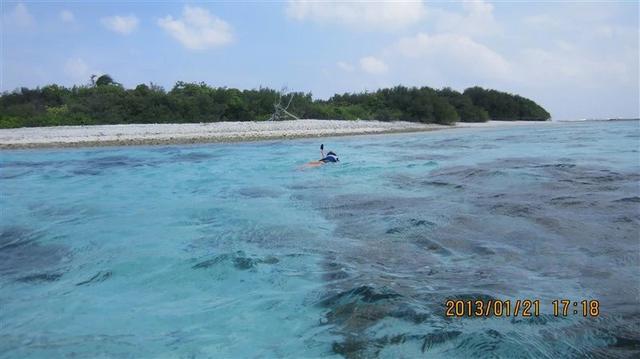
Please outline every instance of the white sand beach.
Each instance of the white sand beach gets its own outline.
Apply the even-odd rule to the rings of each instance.
[[[0,129],[0,149],[48,147],[70,147],[93,146],[126,145],[179,144],[192,143],[223,142],[291,138],[408,132],[426,131],[456,128],[474,128],[529,124],[533,122],[521,121],[511,121],[507,122],[491,121],[484,123],[459,123],[453,126],[407,122],[316,120],[294,120],[296,121],[191,123],[187,124],[141,124],[43,127],[8,129]]]

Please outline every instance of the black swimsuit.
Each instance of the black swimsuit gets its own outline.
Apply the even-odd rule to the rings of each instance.
[[[338,162],[338,158],[332,155],[329,155],[324,158],[319,161],[326,163],[329,162]]]
[[[328,155],[319,161],[325,163],[330,162],[338,162],[339,160],[337,156],[334,152],[330,151],[326,154]]]

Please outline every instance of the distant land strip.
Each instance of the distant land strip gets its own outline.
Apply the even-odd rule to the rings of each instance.
[[[552,116],[537,103],[522,96],[479,87],[472,87],[460,92],[447,88],[438,90],[428,87],[411,87],[399,86],[381,89],[374,92],[336,94],[327,100],[313,99],[312,93],[278,91],[267,88],[244,90],[222,87],[212,87],[204,83],[177,82],[170,91],[154,84],[141,84],[132,89],[127,89],[106,74],[86,85],[66,87],[53,84],[33,89],[21,88],[11,92],[4,92],[0,97],[0,128],[88,125],[168,123],[204,123],[230,121],[260,121],[283,118],[272,115],[280,113],[293,118],[309,118],[327,120],[355,120],[400,121],[447,125],[459,122],[485,122],[490,120],[509,121],[547,121]]]

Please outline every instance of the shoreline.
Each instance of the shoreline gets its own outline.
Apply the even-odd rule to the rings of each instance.
[[[492,121],[481,123],[458,123],[454,125],[444,125],[397,121],[398,122],[319,120],[293,120],[295,121],[259,122],[228,122],[173,124],[135,124],[113,125],[38,127],[9,129],[0,129],[0,150],[46,148],[86,147],[159,145],[244,142],[251,141],[341,136],[420,132],[460,128],[485,128],[547,123],[552,122],[518,121]]]

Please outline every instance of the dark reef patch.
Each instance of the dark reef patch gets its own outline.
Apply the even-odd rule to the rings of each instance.
[[[245,197],[252,198],[275,198],[280,197],[284,192],[276,190],[266,187],[249,187],[247,188],[243,188],[238,191],[238,195],[239,194]]]
[[[267,264],[271,265],[276,264],[280,261],[276,257],[270,256],[259,258],[248,256],[242,251],[238,251],[234,253],[227,253],[218,255],[211,259],[201,261],[192,266],[193,269],[205,269],[222,264],[229,263],[233,265],[233,267],[239,270],[248,270],[255,269],[260,264]]]
[[[230,255],[226,254],[222,254],[215,257],[211,259],[200,262],[192,266],[193,269],[203,269],[211,267],[223,262],[229,260],[230,256]]]
[[[444,317],[446,299],[494,301],[518,295],[518,289],[537,285],[542,292],[549,293],[564,285],[598,289],[596,294],[605,299],[607,293],[620,293],[610,279],[617,275],[627,281],[631,272],[637,273],[637,254],[626,254],[637,246],[638,200],[638,174],[596,165],[586,165],[570,159],[509,158],[467,166],[442,167],[420,174],[399,171],[386,175],[391,185],[402,192],[336,194],[324,191],[311,196],[301,194],[299,199],[308,201],[334,225],[333,236],[345,239],[345,247],[334,250],[325,264],[324,279],[330,294],[319,303],[327,310],[325,319],[342,338],[332,346],[334,353],[350,358],[377,357],[387,346],[406,344],[428,352],[444,342],[454,341],[455,350],[477,356],[485,356],[489,353],[503,353],[510,347],[512,338],[503,332],[491,329],[466,333]],[[399,319],[417,326],[411,333],[380,334],[380,328],[388,328],[388,319]],[[547,325],[553,318],[541,316],[534,319],[517,319],[508,325]],[[605,257],[618,258],[619,265],[596,270]],[[431,324],[440,329],[429,334],[416,334],[423,330],[422,323]],[[543,354],[545,349],[529,351],[532,356]],[[577,247],[595,254],[575,253]],[[632,302],[627,290],[623,303]],[[452,293],[451,282],[461,289]]]
[[[368,303],[374,303],[383,300],[387,300],[401,297],[401,295],[392,291],[386,290],[377,290],[369,286],[361,286],[356,288],[331,295],[321,300],[319,304],[323,306],[334,306],[339,303],[350,302],[354,301]]]
[[[448,160],[452,158],[452,156],[436,154],[415,154],[411,155],[401,155],[397,157],[396,161],[400,161],[404,162],[409,161],[433,161],[436,165],[438,161],[443,161]]]
[[[555,197],[550,199],[550,204],[560,206],[566,207],[573,206],[580,206],[585,204],[585,202],[581,200],[574,196],[558,196],[560,197]]]
[[[45,233],[40,231],[35,231],[19,226],[8,226],[0,228],[0,275],[18,275],[27,281],[31,279],[34,281],[51,279],[56,275],[42,274],[42,270],[50,271],[55,269],[69,254],[69,250],[61,246],[37,243],[44,238]],[[39,272],[35,274],[31,273]]]
[[[545,168],[564,169],[575,168],[576,166],[575,164],[569,163],[557,163],[553,164],[545,164],[535,165],[531,167],[538,168]]]
[[[436,345],[441,344],[453,339],[457,338],[463,332],[459,331],[438,331],[424,335],[423,343],[421,347],[421,351],[425,352],[429,350]]]
[[[566,318],[560,316],[556,317],[551,314],[540,313],[540,315],[528,317],[527,318],[519,317],[512,317],[509,322],[513,324],[524,325],[545,325],[550,322],[566,320]]]
[[[508,173],[498,167],[486,166],[471,167],[459,166],[451,167],[440,169],[430,172],[430,177],[449,177],[456,178],[463,181],[467,181],[471,179],[481,178],[480,179],[496,177],[497,176],[504,176]]]
[[[496,204],[491,207],[491,211],[494,213],[508,216],[523,217],[530,217],[535,213],[536,209],[529,205],[518,203],[503,203],[505,202]]]
[[[14,179],[22,177],[30,174],[34,172],[30,170],[10,169],[3,169],[1,170],[0,171],[0,179],[4,180],[7,179]]]
[[[400,234],[404,235],[414,232],[430,231],[434,226],[433,217],[415,218],[420,214],[419,209],[425,207],[431,199],[427,197],[416,197],[412,198],[402,197],[370,195],[352,195],[339,195],[327,200],[317,201],[316,205],[326,218],[336,223],[334,234],[339,237],[345,237],[374,242],[395,238]],[[412,216],[407,219],[407,215]]]
[[[124,168],[136,168],[144,166],[155,166],[158,161],[145,159],[145,160],[133,157],[120,155],[109,155],[111,156],[93,157],[83,160],[77,160],[65,162],[64,165],[73,165],[73,168],[70,172],[75,175],[97,176],[109,171]]]
[[[462,189],[464,185],[454,182],[450,182],[438,180],[434,180],[429,176],[420,177],[403,174],[394,174],[389,177],[390,181],[393,186],[400,189],[413,190],[419,190],[425,187],[442,188],[458,189]]]
[[[190,162],[199,163],[207,160],[219,158],[222,156],[216,153],[200,152],[187,152],[185,153],[179,153],[171,157],[171,160],[177,162]]]
[[[625,337],[621,336],[616,336],[615,341],[615,343],[611,345],[611,347],[616,348],[620,348],[635,351],[636,353],[640,352],[640,339],[638,338]]]
[[[410,240],[417,244],[424,249],[431,252],[434,252],[441,256],[448,256],[452,255],[452,252],[434,239],[427,236],[423,234],[417,234],[409,237]]]
[[[366,285],[362,285],[357,287],[331,294],[322,299],[317,304],[328,309],[325,323],[335,326],[337,333],[342,335],[343,339],[333,343],[332,348],[335,353],[350,358],[357,358],[375,356],[387,345],[396,345],[401,344],[408,340],[422,340],[421,336],[407,335],[403,334],[391,336],[386,335],[379,338],[371,338],[366,334],[369,329],[388,319],[399,319],[414,325],[419,325],[431,319],[431,314],[417,309],[408,303],[408,299],[401,294],[387,288],[376,288]]]
[[[166,154],[177,154],[181,153],[180,146],[153,146],[148,149],[149,151]]]
[[[346,279],[350,277],[348,270],[345,266],[339,263],[335,262],[335,258],[325,258],[323,265],[324,272],[322,273],[322,277],[325,282],[334,282],[340,281]]]
[[[53,282],[59,280],[62,276],[62,274],[56,273],[39,273],[37,274],[33,274],[18,278],[17,281],[27,283],[49,282]]]
[[[68,163],[64,161],[55,161],[51,160],[49,161],[7,161],[0,163],[0,168],[19,168],[36,169],[40,169],[44,167],[53,166],[60,166]]]
[[[627,197],[614,200],[614,202],[631,203],[640,203],[640,196],[634,196],[632,197]]]
[[[389,228],[384,232],[387,234],[394,234],[409,233],[413,231],[420,230],[430,230],[436,227],[435,223],[431,221],[422,219],[410,218],[407,223],[403,221],[400,225]]]

